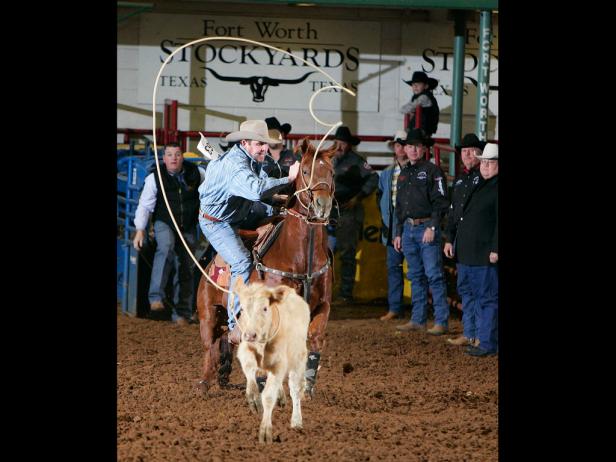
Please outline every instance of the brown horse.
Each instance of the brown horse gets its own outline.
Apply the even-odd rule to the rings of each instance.
[[[309,351],[306,373],[306,391],[313,396],[320,354],[324,344],[324,332],[329,316],[333,276],[332,259],[328,250],[326,226],[334,197],[334,172],[331,161],[335,150],[334,146],[319,152],[314,163],[316,148],[305,138],[294,151],[302,153],[300,171],[294,183],[295,191],[305,190],[290,198],[287,204],[287,213],[278,237],[251,273],[250,281],[260,280],[269,286],[284,284],[294,288],[308,302],[311,312],[311,319],[308,333]],[[201,390],[206,393],[213,382],[214,375],[218,372],[218,385],[226,387],[231,370],[233,347],[228,341],[226,329],[227,321],[226,302],[227,296],[202,276],[197,293],[197,304],[201,337],[204,349],[203,378],[200,383]]]

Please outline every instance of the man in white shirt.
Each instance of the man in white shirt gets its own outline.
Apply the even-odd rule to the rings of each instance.
[[[165,309],[165,302],[172,307],[172,320],[179,325],[187,325],[192,315],[194,303],[193,263],[178,235],[162,195],[161,187],[157,172],[155,171],[146,177],[135,215],[134,223],[137,230],[133,240],[134,247],[138,250],[142,248],[150,215],[152,215],[154,234],[157,244],[153,263],[148,297],[151,311],[161,311]],[[205,176],[205,170],[189,162],[185,163],[180,146],[176,143],[170,143],[165,146],[162,160],[164,165],[160,170],[167,198],[172,212],[186,242],[194,253],[197,243],[197,228],[199,204],[198,188]],[[165,290],[172,267],[175,267],[173,300],[165,300]]]

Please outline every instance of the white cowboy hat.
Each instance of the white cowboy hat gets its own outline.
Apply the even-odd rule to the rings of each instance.
[[[269,137],[267,125],[265,121],[261,120],[246,120],[240,124],[240,130],[229,134],[225,138],[227,142],[234,142],[241,141],[242,139],[259,141],[271,144],[278,144],[280,141]]]
[[[393,139],[387,141],[387,145],[391,148],[395,142],[399,142],[402,141],[403,143],[406,138],[407,134],[405,130],[400,130],[396,131],[393,137]]]
[[[498,160],[498,145],[493,143],[487,143],[484,148],[482,154],[483,155],[476,155],[475,157],[479,159],[494,160]]]

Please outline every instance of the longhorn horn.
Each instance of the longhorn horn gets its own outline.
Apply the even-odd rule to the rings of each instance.
[[[304,76],[297,79],[275,79],[267,77],[264,77],[264,83],[268,84],[269,85],[276,86],[279,84],[295,84],[303,82],[308,76],[315,72],[316,71],[307,72]]]
[[[238,82],[242,84],[247,84],[251,83],[251,81],[252,77],[248,78],[244,77],[234,77],[222,76],[216,72],[212,69],[208,67],[203,66],[202,68],[206,69],[212,73],[216,78],[223,81],[227,81]]]

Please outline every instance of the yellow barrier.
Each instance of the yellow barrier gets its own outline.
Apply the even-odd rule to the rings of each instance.
[[[364,224],[356,255],[357,265],[353,295],[355,299],[362,300],[387,299],[387,283],[386,250],[380,239],[381,227],[381,216],[376,201],[376,192],[364,199],[362,203],[365,211]],[[338,292],[340,280],[340,262],[337,252],[334,258],[334,297]],[[410,303],[410,283],[406,277],[408,269],[405,260],[403,264],[405,305]]]
[[[120,149],[125,150],[131,149],[129,144],[123,144],[125,143],[119,144],[118,142],[117,147],[117,149],[120,150]],[[145,144],[135,144],[133,147],[135,151],[137,151],[145,149]]]

